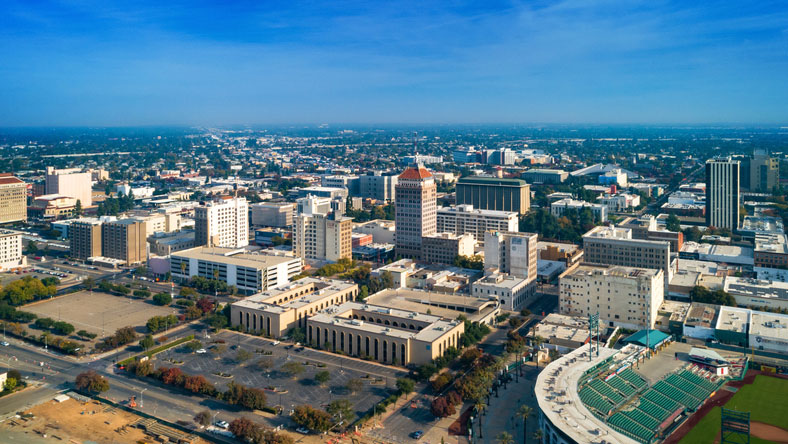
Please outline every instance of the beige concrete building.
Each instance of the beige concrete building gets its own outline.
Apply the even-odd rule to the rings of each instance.
[[[422,237],[422,260],[427,263],[446,264],[453,265],[457,256],[473,256],[474,253],[475,241],[472,235],[468,234],[439,233],[429,236]]]
[[[77,199],[59,194],[47,194],[35,198],[28,210],[30,216],[36,218],[44,220],[54,220],[71,217],[75,215]]]
[[[584,260],[589,263],[643,268],[658,269],[663,270],[663,275],[666,280],[665,287],[669,284],[674,271],[671,266],[670,247],[670,242],[633,239],[631,229],[616,227],[598,226],[583,235]]]
[[[0,224],[15,222],[27,222],[27,184],[10,173],[0,173]]]
[[[195,239],[197,244],[210,247],[229,248],[241,248],[249,245],[249,225],[248,204],[245,198],[234,198],[225,196],[220,201],[206,202],[195,208]]]
[[[7,271],[26,265],[26,258],[22,253],[22,233],[15,231],[2,229],[4,230],[0,230],[0,271]]]
[[[68,229],[70,250],[70,256],[75,259],[86,260],[91,257],[97,257],[102,256],[102,224],[100,220],[96,219],[79,219],[72,222]]]
[[[258,203],[250,205],[251,217],[251,224],[254,226],[263,226],[283,228],[292,226],[294,222],[295,204],[287,202],[271,202],[267,203]]]
[[[248,332],[258,333],[277,338],[283,336],[292,328],[306,328],[308,317],[330,307],[354,300],[358,293],[358,287],[355,283],[337,280],[314,278],[305,278],[285,286],[274,288],[252,296],[231,305],[231,321],[233,326],[241,325]]]
[[[111,221],[103,223],[101,227],[101,248],[103,257],[121,260],[126,265],[130,265],[142,263],[147,260],[147,238],[146,223],[133,219],[122,219],[124,220]]]
[[[599,313],[600,325],[618,326],[629,329],[637,329],[654,328],[664,297],[665,282],[662,270],[615,266],[603,266],[581,265],[574,270],[565,272],[560,278],[559,289],[559,308],[561,314],[586,317],[590,314]]]
[[[463,234],[467,233],[472,234],[477,241],[481,243],[485,243],[485,232],[490,231],[494,231],[515,232],[519,231],[519,221],[517,212],[475,209],[470,205],[458,205],[455,207],[445,207],[437,209],[437,232],[446,232],[458,234]]]
[[[471,295],[477,298],[484,299],[493,299],[499,301],[502,308],[511,311],[518,311],[530,304],[534,301],[535,291],[536,287],[535,278],[526,279],[506,274],[498,273],[492,273],[476,281],[471,284]]]
[[[299,214],[296,218],[293,233],[293,245],[296,256],[306,259],[326,260],[334,262],[344,258],[348,259],[352,258],[352,229],[353,225],[352,218],[339,215],[333,211],[326,213],[307,213]]]
[[[307,323],[307,341],[312,344],[335,352],[340,351],[348,356],[365,357],[382,363],[406,366],[410,364],[420,365],[428,363],[444,354],[449,347],[458,347],[461,336],[464,332],[464,323],[457,320],[447,320],[437,316],[379,306],[375,306],[357,302],[348,302],[318,313],[310,317]]]
[[[46,167],[46,194],[58,194],[70,197],[80,201],[83,208],[92,206],[92,179],[90,171],[84,171],[80,168],[62,169],[57,169],[53,167]]]
[[[422,255],[422,238],[437,233],[437,187],[431,173],[422,166],[407,168],[398,178],[395,201],[396,255],[401,257],[408,258],[420,259]]]
[[[530,283],[536,280],[538,267],[538,234],[511,232],[489,231],[485,235],[485,250],[484,265],[486,269],[496,269],[502,273],[507,273],[526,280]]]

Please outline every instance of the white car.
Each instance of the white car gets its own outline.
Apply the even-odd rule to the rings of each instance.
[[[8,346],[10,345],[9,342],[5,341],[1,341],[3,342],[0,342],[0,345],[4,346]]]
[[[221,429],[226,429],[229,427],[229,423],[225,421],[218,421],[214,424],[218,427],[223,428]]]
[[[280,341],[275,341],[271,344],[274,346],[279,345],[280,343]]]
[[[196,353],[201,354],[207,353],[207,350],[203,348],[196,350]]]
[[[306,435],[310,434],[310,430],[303,427],[300,427],[296,429],[296,432]]]

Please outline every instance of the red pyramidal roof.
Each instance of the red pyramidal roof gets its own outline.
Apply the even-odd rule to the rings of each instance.
[[[399,179],[403,179],[418,180],[428,178],[433,176],[426,168],[420,166],[418,167],[411,167],[407,168],[404,172],[399,175]]]

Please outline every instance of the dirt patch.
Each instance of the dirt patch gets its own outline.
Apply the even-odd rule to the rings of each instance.
[[[750,427],[750,434],[761,439],[774,442],[780,444],[788,444],[788,431],[776,426],[759,422],[751,422]]]
[[[61,402],[49,401],[25,411],[21,418],[12,418],[0,424],[0,435],[4,435],[6,431],[15,436],[30,437],[31,442],[45,437],[58,439],[62,442],[81,442],[89,440],[94,442],[133,443],[150,441],[143,430],[130,425],[141,418],[137,415],[93,401],[84,403],[71,399]],[[207,443],[199,438],[194,442],[202,444]]]

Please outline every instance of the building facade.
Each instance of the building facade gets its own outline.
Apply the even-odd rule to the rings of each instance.
[[[607,220],[608,209],[606,205],[586,202],[569,198],[565,198],[551,203],[550,212],[553,216],[560,218],[567,210],[572,210],[579,212],[588,207],[596,220],[603,222]]]
[[[581,265],[562,275],[559,284],[559,308],[561,314],[586,317],[598,313],[601,325],[603,321],[608,325],[631,329],[653,329],[658,316],[658,312],[664,298],[665,279],[662,270],[629,267]]]
[[[379,173],[374,173],[376,174],[360,176],[359,181],[359,196],[386,202],[394,201],[396,192],[396,186],[399,178],[395,175],[386,175]]]
[[[419,259],[422,254],[422,238],[437,233],[437,187],[431,173],[421,166],[407,168],[398,178],[398,182],[395,189],[395,204],[396,254],[401,257]]]
[[[102,224],[101,229],[101,248],[102,252],[101,256],[116,259],[123,261],[125,265],[131,265],[145,262],[147,258],[147,231],[145,222],[132,219],[122,219],[124,220],[110,221]]]
[[[326,260],[334,262],[344,258],[349,260],[352,256],[352,218],[337,215],[332,212],[327,213],[299,214],[296,219],[293,234],[294,251],[297,256],[306,259]]]
[[[535,281],[537,277],[538,259],[538,234],[530,233],[506,232],[488,231],[485,235],[484,254],[484,263],[485,269],[496,269],[502,273],[506,273],[519,278],[526,279],[529,283]]]
[[[524,180],[474,176],[459,179],[456,186],[456,201],[458,205],[471,205],[475,208],[486,210],[492,210],[516,212],[518,214],[524,214],[530,210],[530,186]]]
[[[667,283],[673,275],[670,258],[670,243],[666,241],[660,241],[640,240],[632,238],[632,230],[618,227],[598,226],[583,235],[584,260],[589,263],[630,267],[656,269],[662,270]]]
[[[0,232],[0,271],[5,272],[17,268],[26,264],[26,259],[22,251],[22,233],[15,231],[2,229]]]
[[[102,223],[97,219],[80,219],[71,223],[68,230],[70,250],[70,256],[75,259],[86,260],[89,258],[102,256]]]
[[[453,265],[457,256],[473,256],[474,252],[475,241],[472,235],[468,234],[438,233],[430,236],[426,236],[422,238],[422,261],[429,263],[444,264]]]
[[[27,184],[10,173],[0,173],[0,224],[15,222],[27,222]]]
[[[734,230],[739,229],[740,203],[740,162],[729,158],[709,159],[706,163],[706,221],[707,225],[719,228],[727,228]]]
[[[56,169],[53,167],[46,167],[46,194],[58,194],[70,197],[80,201],[82,208],[92,206],[92,179],[90,170],[83,172],[80,168],[65,169]]]
[[[294,222],[295,205],[292,203],[259,203],[250,205],[251,211],[251,224],[254,226],[265,226],[282,228],[291,227]]]
[[[195,240],[197,244],[210,247],[231,248],[240,248],[249,245],[249,223],[248,204],[245,198],[232,198],[226,197],[219,201],[203,203],[195,208]]]
[[[474,209],[472,205],[458,205],[454,207],[443,207],[437,209],[437,232],[441,233],[445,232],[457,234],[472,234],[475,240],[481,243],[485,242],[485,233],[490,230],[494,231],[515,232],[519,230],[519,221],[517,212]]]

